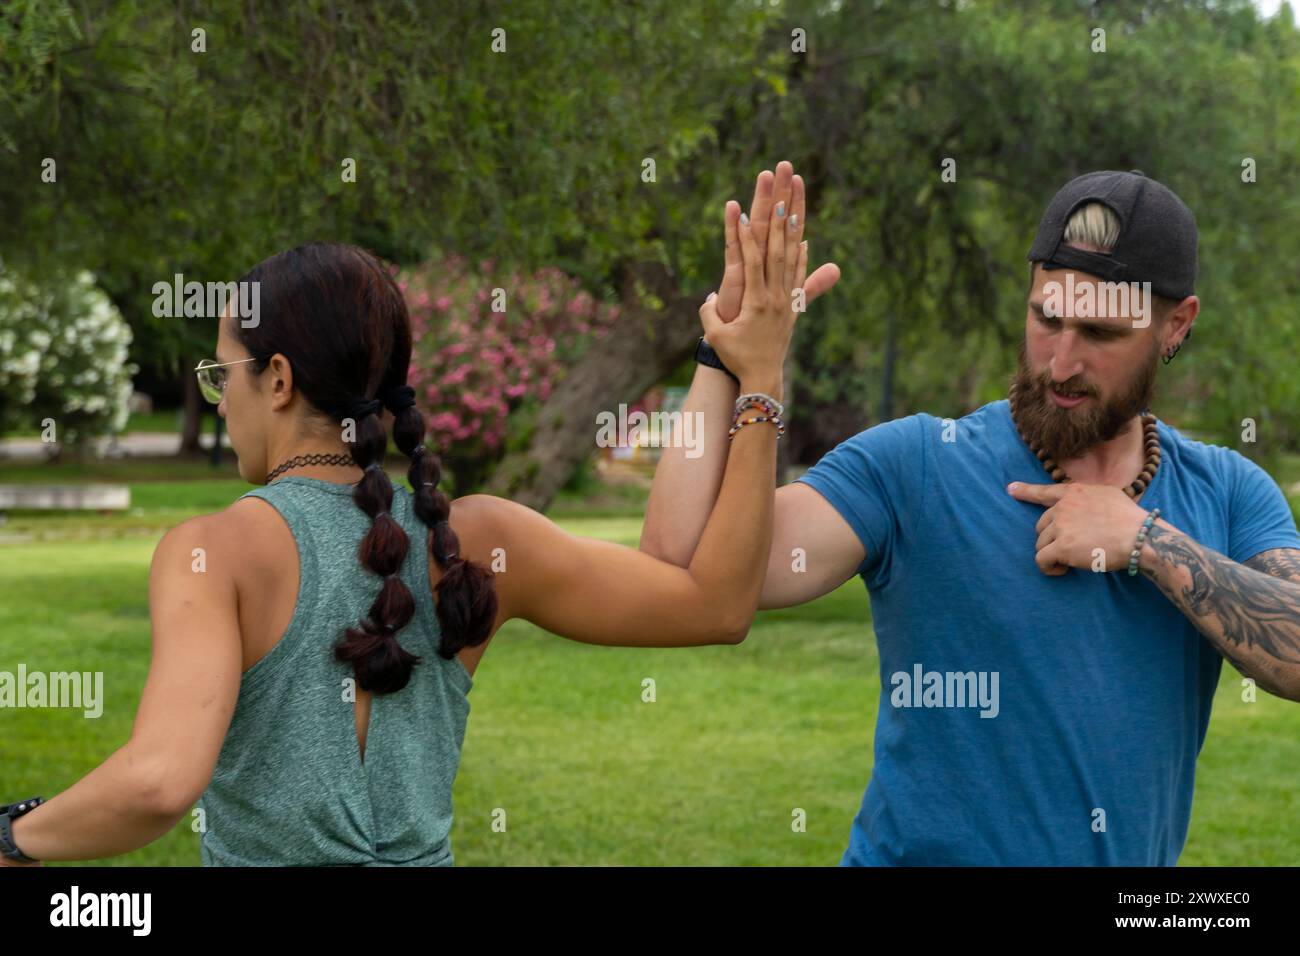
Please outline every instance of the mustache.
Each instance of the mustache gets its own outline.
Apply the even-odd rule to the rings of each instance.
[[[1053,382],[1049,379],[1041,379],[1037,383],[1041,391],[1046,391],[1052,389],[1062,393],[1081,394],[1090,396],[1095,395],[1095,390],[1088,386],[1075,386],[1064,383],[1058,384]]]

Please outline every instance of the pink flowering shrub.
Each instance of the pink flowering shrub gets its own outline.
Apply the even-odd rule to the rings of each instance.
[[[474,270],[462,257],[454,256],[400,272],[397,278],[411,315],[414,344],[408,380],[427,419],[430,439],[443,456],[445,468],[454,476],[456,494],[465,494],[481,485],[507,451],[526,443],[537,409],[549,398],[558,378],[594,341],[606,335],[619,313],[618,307],[598,301],[557,268],[545,268],[529,276],[497,273],[492,262],[483,262]]]

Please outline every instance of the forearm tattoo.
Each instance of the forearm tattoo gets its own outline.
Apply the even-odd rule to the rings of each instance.
[[[1239,671],[1273,694],[1290,699],[1300,699],[1300,552],[1283,548],[1262,553],[1242,564],[1204,547],[1185,534],[1156,525],[1152,525],[1146,540],[1159,560],[1153,566],[1142,570]]]

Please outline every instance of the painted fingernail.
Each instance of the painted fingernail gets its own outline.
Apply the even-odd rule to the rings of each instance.
[[[776,207],[776,213],[779,218],[783,218],[785,214],[785,209],[784,202],[779,202]]]
[[[793,229],[797,228],[799,220],[798,213],[793,213],[789,218],[789,227]]]
[[[742,212],[740,219],[740,223],[743,225],[749,225],[749,218],[746,213]]]

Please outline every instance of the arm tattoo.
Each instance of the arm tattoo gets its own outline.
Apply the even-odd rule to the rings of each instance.
[[[1293,576],[1300,577],[1300,551],[1281,549],[1262,553],[1244,565],[1195,542],[1187,535],[1157,522],[1148,533],[1147,542],[1157,560],[1144,563],[1143,571],[1215,647],[1243,674],[1271,693],[1290,699],[1300,699],[1300,583]]]
[[[1244,565],[1272,576],[1285,579],[1300,584],[1300,549],[1288,549],[1282,548],[1262,552],[1244,562]]]

